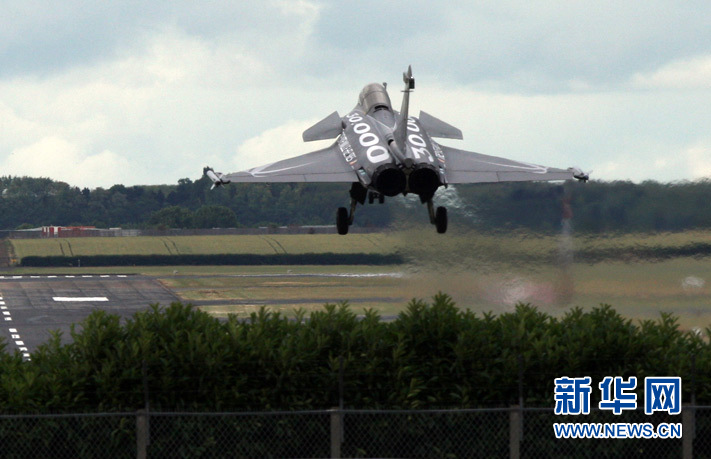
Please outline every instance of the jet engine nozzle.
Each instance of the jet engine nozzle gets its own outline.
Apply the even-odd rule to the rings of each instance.
[[[377,190],[384,195],[390,197],[395,196],[404,192],[407,184],[407,180],[404,173],[400,168],[393,164],[385,164],[376,169],[372,176],[372,182]]]
[[[424,202],[432,198],[437,189],[441,184],[439,176],[436,170],[430,164],[421,164],[416,166],[410,174],[408,179],[409,191],[418,195],[419,195],[423,202]]]

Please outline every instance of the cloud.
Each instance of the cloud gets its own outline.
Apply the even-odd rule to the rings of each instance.
[[[46,137],[30,145],[14,150],[2,164],[3,175],[47,177],[66,182],[72,185],[84,187],[93,187],[104,186],[108,183],[119,183],[121,178],[131,173],[131,166],[126,159],[108,150],[93,154],[86,154],[76,145],[64,139],[56,137]]]
[[[711,55],[704,55],[688,59],[680,60],[669,63],[650,73],[638,73],[633,77],[632,82],[634,86],[646,89],[680,89],[684,90],[705,89],[711,89]]]
[[[681,157],[688,167],[688,174],[689,178],[697,179],[704,178],[708,179],[711,178],[711,142],[706,142],[708,143],[694,145],[689,147],[684,151],[682,153]]]
[[[267,1],[256,8],[246,2],[212,2],[208,4],[157,1],[138,9],[126,4],[96,6],[72,0],[59,6],[39,6],[31,2],[14,5],[0,20],[0,165],[8,163],[10,155],[30,150],[47,139],[61,139],[74,149],[76,162],[91,157],[131,164],[125,175],[109,178],[125,184],[174,183],[181,177],[196,178],[205,164],[226,171],[232,163],[239,170],[316,149],[321,146],[301,142],[301,131],[335,109],[342,115],[353,106],[361,86],[372,81],[390,81],[394,106],[399,107],[400,72],[412,63],[418,85],[412,100],[413,114],[421,108],[462,129],[466,141],[450,145],[499,156],[563,167],[578,165],[604,179],[627,178],[631,167],[639,178],[677,179],[690,171],[685,165],[665,159],[695,145],[704,145],[711,122],[711,92],[708,85],[711,62],[711,8],[693,0],[683,5],[651,0],[644,7],[611,3],[530,4],[517,1],[446,6],[416,0],[404,9],[397,3],[369,1],[347,5],[331,1]]]
[[[318,119],[303,121],[290,121],[283,125],[266,130],[259,135],[248,139],[238,147],[233,161],[236,171],[244,170],[324,148],[331,144],[333,140],[318,141],[305,143],[302,139],[302,132],[316,123]]]

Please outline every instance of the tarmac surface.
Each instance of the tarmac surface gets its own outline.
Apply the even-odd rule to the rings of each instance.
[[[26,358],[30,358],[31,352],[51,337],[50,330],[59,330],[62,334],[62,342],[70,342],[70,324],[82,322],[93,310],[100,309],[127,319],[138,311],[147,309],[150,304],[157,303],[167,305],[180,299],[176,295],[151,277],[136,275],[98,275],[16,276],[0,275],[0,335],[6,340],[9,353],[18,348]]]
[[[63,344],[71,341],[71,325],[80,323],[93,311],[99,309],[126,319],[131,317],[135,312],[147,309],[152,304],[168,305],[172,302],[182,301],[176,292],[169,289],[152,277],[140,275],[0,275],[0,337],[4,338],[9,352],[20,351],[26,359],[30,359],[32,351],[50,339],[52,331],[60,331]],[[295,299],[212,300],[190,301],[196,306],[219,305],[267,305],[313,303],[337,303],[335,298]],[[372,275],[322,275],[318,274],[310,275],[273,274],[269,275],[244,275],[247,277],[375,277]],[[369,302],[403,302],[402,298],[360,298],[348,301],[352,303]],[[219,276],[184,276],[189,277],[223,277]]]

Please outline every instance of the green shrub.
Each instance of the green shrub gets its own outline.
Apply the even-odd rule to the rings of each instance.
[[[518,305],[514,311],[496,316],[458,309],[449,296],[438,293],[430,303],[412,299],[406,310],[391,322],[383,322],[373,310],[358,317],[347,304],[328,305],[308,317],[300,310],[293,319],[263,308],[245,321],[232,316],[223,322],[189,305],[152,306],[122,323],[117,316],[96,310],[71,332],[72,342],[64,345],[57,335],[34,351],[29,362],[0,348],[0,412],[35,412],[134,411],[149,403],[151,410],[186,410],[215,411],[325,409],[342,404],[347,408],[420,408],[499,407],[518,403],[521,396],[527,406],[553,406],[553,379],[562,376],[592,376],[595,385],[605,376],[682,376],[685,403],[693,390],[699,404],[709,403],[711,358],[708,337],[680,331],[674,317],[664,314],[657,320],[634,324],[606,304],[588,311],[573,309],[558,319],[527,305]]]

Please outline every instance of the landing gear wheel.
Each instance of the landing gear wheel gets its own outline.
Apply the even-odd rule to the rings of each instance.
[[[343,235],[348,234],[349,224],[349,219],[348,210],[344,207],[339,207],[337,213],[337,218],[336,223],[338,234]]]
[[[382,204],[383,204],[385,200],[385,196],[383,194],[379,194],[378,197],[379,203]]]
[[[446,232],[448,223],[447,216],[447,209],[444,207],[438,207],[436,211],[435,220],[435,225],[438,233],[442,234]]]
[[[375,199],[375,194],[373,192],[369,192],[368,195],[368,202],[369,204],[373,204]]]

